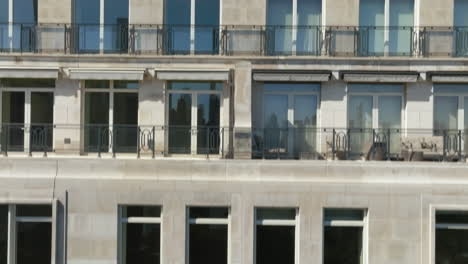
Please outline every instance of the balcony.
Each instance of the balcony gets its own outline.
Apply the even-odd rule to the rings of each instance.
[[[233,25],[211,26],[171,25],[134,25],[120,24],[114,25],[40,24],[36,25],[26,24],[0,24],[0,53],[91,54],[126,54],[134,56],[141,55],[204,55],[227,56],[304,56],[327,57],[341,56],[354,57],[386,57],[390,56],[411,57],[468,57],[468,27],[358,27],[336,26],[249,26]]]
[[[214,158],[233,159],[237,154],[254,159],[315,160],[408,161],[466,161],[468,150],[467,130],[442,130],[368,129],[312,128],[242,128],[166,126],[106,125],[92,125],[80,126],[40,124],[3,124],[0,133],[0,148],[3,156],[18,155],[36,156],[73,155],[95,157],[121,157],[147,158],[170,157]],[[252,147],[249,151],[245,147],[245,142]],[[238,144],[238,140],[244,140],[243,144]]]

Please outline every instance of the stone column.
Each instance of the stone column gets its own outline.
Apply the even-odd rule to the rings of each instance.
[[[55,127],[53,132],[54,136],[54,145],[56,153],[67,154],[79,154],[81,147],[81,132],[82,128],[81,109],[81,98],[80,83],[78,80],[62,79],[58,79],[56,82],[54,109],[54,123]]]
[[[165,124],[164,93],[164,81],[148,79],[143,81],[141,84],[139,92],[139,119],[138,123],[141,129],[140,145],[142,148],[141,155],[152,155],[151,145],[154,144],[155,151],[155,155],[162,155],[164,151],[165,134],[163,128]]]
[[[323,21],[324,25],[333,26],[359,26],[359,0],[323,0],[324,9],[323,7],[324,12],[323,16],[325,20]]]
[[[241,62],[235,65],[234,90],[234,129],[233,133],[234,139],[234,159],[250,159],[252,150],[252,105],[251,101],[252,95],[252,67],[250,62]]]

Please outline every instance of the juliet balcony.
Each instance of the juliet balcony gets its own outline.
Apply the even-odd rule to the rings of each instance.
[[[468,57],[468,27],[371,27],[337,26],[254,26],[225,25],[221,26],[163,25],[131,25],[125,24],[103,25],[79,24],[0,24],[0,53],[81,54],[125,54],[134,56],[141,55],[203,55],[226,56],[301,56],[332,57],[336,56],[355,57],[384,57],[389,56],[412,57]]]

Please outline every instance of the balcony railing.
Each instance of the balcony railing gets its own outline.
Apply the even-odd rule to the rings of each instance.
[[[175,156],[189,156],[219,158],[249,157],[253,159],[339,160],[408,161],[466,161],[468,154],[468,130],[438,130],[380,129],[301,128],[297,127],[283,128],[233,128],[214,126],[202,126],[196,127],[182,126],[92,125],[79,126],[43,124],[2,124],[0,128],[0,149],[4,156],[19,154],[48,156],[52,154],[93,155],[97,157],[114,157],[122,155],[149,158]]]
[[[260,56],[340,56],[373,57],[391,56],[422,57],[444,56],[449,57],[468,57],[468,27],[368,27],[340,26],[256,26],[230,25],[215,26],[183,25],[130,25],[126,24],[104,25],[79,24],[0,24],[0,53],[44,53],[77,54],[179,55]]]

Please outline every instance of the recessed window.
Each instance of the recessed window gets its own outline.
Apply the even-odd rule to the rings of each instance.
[[[291,264],[295,264],[296,240],[296,227],[297,209],[291,208],[256,208],[256,232],[255,236],[256,244],[256,264],[268,264],[272,263]]]
[[[324,214],[324,264],[339,264],[343,263],[352,264],[365,264],[366,262],[364,242],[365,217],[366,211],[359,209],[325,209]]]
[[[436,214],[436,239],[435,243],[436,249],[436,264],[449,264],[468,263],[468,212],[464,211],[438,211]]]
[[[121,210],[120,227],[120,240],[119,253],[120,251],[119,263],[124,264],[130,264],[134,263],[145,264],[159,264],[161,261],[160,241],[161,241],[161,206],[123,206],[119,209]]]
[[[188,254],[189,264],[219,264],[228,263],[228,237],[229,215],[229,208],[225,207],[191,207],[188,209],[189,213],[188,242],[189,250]]]
[[[35,263],[40,264],[50,264],[52,259],[52,205],[0,205],[0,263],[25,264]],[[12,252],[11,256],[6,252]]]
[[[0,87],[17,88],[55,88],[55,79],[32,79],[12,78],[7,78],[3,79],[0,79]]]

